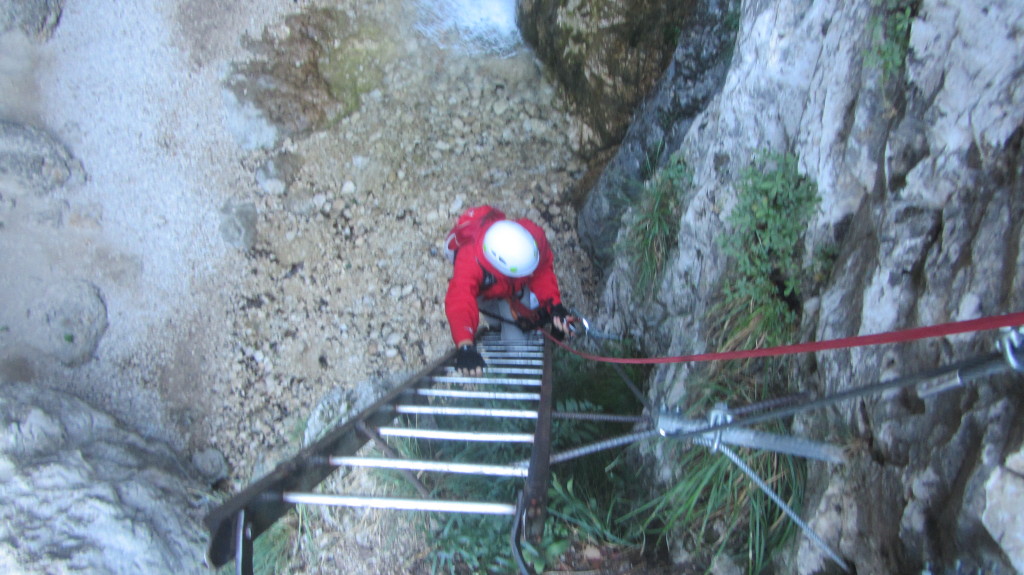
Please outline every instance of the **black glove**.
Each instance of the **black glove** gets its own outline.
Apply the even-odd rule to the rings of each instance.
[[[456,369],[460,371],[466,370],[472,371],[478,368],[482,369],[487,366],[482,357],[476,350],[475,346],[471,345],[464,345],[458,348],[456,356]]]
[[[550,317],[552,321],[552,336],[561,342],[566,336],[571,334],[564,332],[556,327],[553,320],[557,318],[565,325],[568,327],[570,323],[571,313],[561,304],[557,304],[551,308]]]

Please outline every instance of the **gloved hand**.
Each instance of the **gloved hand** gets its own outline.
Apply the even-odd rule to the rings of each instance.
[[[477,376],[481,375],[486,364],[482,357],[476,350],[475,345],[463,345],[458,348],[456,356],[456,368],[461,374],[466,375]]]
[[[576,320],[562,304],[557,304],[551,310],[550,314],[552,325],[552,334],[556,339],[561,340],[567,336],[571,338],[573,333],[570,329],[571,324]]]

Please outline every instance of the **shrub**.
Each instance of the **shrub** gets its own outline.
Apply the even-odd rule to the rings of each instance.
[[[760,323],[765,344],[776,345],[786,340],[796,320],[799,303],[797,289],[802,278],[800,256],[802,235],[818,204],[817,184],[798,173],[796,156],[780,154],[765,151],[756,155],[751,165],[742,173],[738,186],[737,202],[729,217],[732,230],[723,236],[721,243],[724,251],[736,264],[725,288],[725,306],[748,308],[743,314]]]
[[[887,84],[902,68],[907,55],[913,14],[916,9],[917,0],[873,0],[872,5],[881,12],[872,17],[870,24],[872,40],[871,46],[865,55],[865,64],[882,70],[882,84]]]

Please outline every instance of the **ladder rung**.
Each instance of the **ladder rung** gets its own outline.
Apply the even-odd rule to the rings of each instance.
[[[531,410],[498,409],[484,408],[405,405],[395,405],[395,411],[399,414],[438,415],[490,417],[501,417],[525,419],[537,419],[537,411]]]
[[[285,492],[282,497],[285,503],[296,504],[359,507],[385,509],[464,513],[472,513],[502,515],[513,515],[515,511],[515,505],[499,503],[390,498],[334,495],[310,493]]]
[[[433,388],[427,389],[421,388],[416,391],[417,395],[429,397],[441,397],[471,399],[509,400],[540,401],[540,393],[520,392],[491,392],[438,389]]]
[[[528,473],[528,467],[517,465],[513,466],[454,462],[442,462],[419,460],[342,456],[329,457],[329,464],[336,466],[345,466],[368,467],[382,469],[404,469],[409,470],[482,475],[493,476],[526,477]]]
[[[436,383],[478,384],[507,385],[541,386],[541,379],[515,378],[481,377],[465,376],[455,376],[435,375],[428,377],[430,381]]]
[[[381,436],[414,438],[419,439],[434,439],[443,440],[521,443],[533,443],[534,434],[520,433],[499,433],[434,430],[407,428],[381,427],[376,430]]]
[[[508,358],[537,359],[543,359],[543,351],[539,350],[522,351],[518,352],[496,351],[498,350],[482,352],[485,357]]]
[[[490,365],[484,369],[484,374],[520,375],[543,375],[543,369],[535,369],[511,366],[509,367],[495,367]],[[457,369],[453,366],[447,366],[445,370],[448,374],[457,373]]]
[[[533,352],[540,351],[543,347],[541,341],[535,344],[524,342],[505,342],[484,340],[478,343],[478,347],[490,350],[508,352],[514,351]]]
[[[492,369],[497,368],[499,369],[504,368],[520,366],[534,366],[543,367],[543,360],[523,359],[495,359],[487,355],[483,355],[483,359],[488,363],[488,368]],[[536,372],[540,372],[539,368]]]

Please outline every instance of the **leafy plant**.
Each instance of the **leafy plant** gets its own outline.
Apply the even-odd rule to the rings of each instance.
[[[799,288],[809,273],[802,268],[802,235],[819,202],[815,183],[798,173],[796,157],[762,150],[742,173],[737,185],[737,202],[729,216],[730,232],[720,240],[724,252],[734,264],[724,283],[722,301],[709,312],[704,323],[715,326],[706,338],[715,350],[726,351],[787,342],[795,326],[800,306]],[[723,553],[746,557],[747,573],[755,575],[767,568],[772,552],[791,536],[795,527],[778,507],[730,460],[703,447],[686,444],[666,444],[665,449],[678,471],[678,478],[662,492],[620,518],[619,522],[640,522],[643,531],[662,538],[670,535],[681,539],[695,554],[695,564],[709,566],[716,555]],[[756,402],[787,392],[782,361],[770,359],[741,362],[721,362],[692,374],[687,383],[690,418],[702,417],[719,401],[735,406]],[[737,450],[749,466],[793,507],[802,499],[804,473],[802,465],[793,458],[772,453]],[[780,424],[773,430],[783,432]]]
[[[871,47],[865,55],[865,64],[882,70],[882,84],[887,84],[902,68],[908,52],[911,25],[918,0],[873,0],[872,4],[880,13],[873,16],[870,23],[872,40]]]
[[[549,521],[541,541],[536,545],[523,541],[523,554],[524,560],[531,565],[536,573],[544,573],[547,568],[557,564],[560,559],[572,545],[574,535],[565,523]]]
[[[647,293],[660,277],[670,251],[675,245],[679,222],[679,197],[682,191],[689,186],[692,180],[692,173],[679,154],[670,158],[667,164],[646,183],[635,207],[635,220],[626,233],[625,243],[622,247],[627,250],[636,278],[637,293]]]
[[[797,289],[802,278],[800,239],[819,202],[816,184],[798,173],[796,156],[764,151],[756,155],[751,165],[742,173],[738,186],[737,202],[728,219],[733,230],[722,237],[721,243],[724,251],[735,263],[735,271],[725,289],[725,302],[727,306],[741,305],[749,308],[745,315],[760,322],[760,330],[769,346],[784,342],[795,322],[798,305]]]
[[[549,494],[549,512],[551,516],[573,527],[578,535],[590,542],[623,546],[636,546],[643,542],[643,535],[638,522],[621,522],[620,518],[631,505],[623,496],[624,490],[614,490],[608,493],[609,497],[600,498],[593,493],[578,492],[575,480],[571,477],[563,483],[556,474],[552,479]]]

